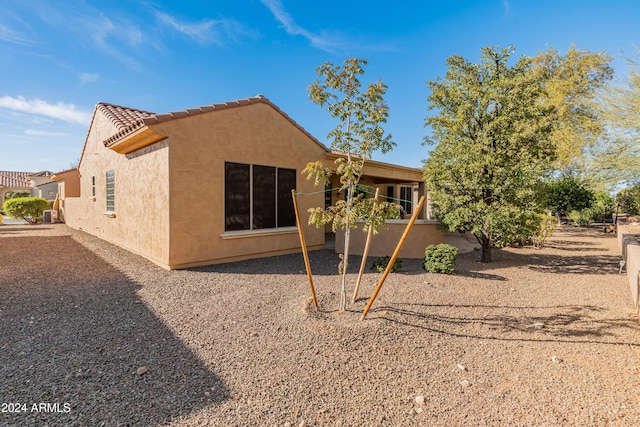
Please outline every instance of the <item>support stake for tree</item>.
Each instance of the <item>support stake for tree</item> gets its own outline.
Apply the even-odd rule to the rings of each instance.
[[[306,270],[311,292],[315,310],[318,311],[318,305],[314,288],[312,276],[310,266],[305,240],[299,215],[297,200],[295,193],[295,189],[292,189],[291,191],[299,234],[303,255],[305,263]]]
[[[405,229],[391,258],[377,285],[366,306],[363,312],[360,321],[364,320],[383,284],[397,258],[399,253],[403,246],[408,236],[409,232],[413,226],[421,210],[425,200],[424,194],[420,199],[418,205]]]
[[[370,241],[373,233],[373,226],[371,223],[368,230],[367,239],[365,245],[363,256],[356,284],[352,298],[352,303],[355,303],[359,289],[363,273],[366,263],[367,258],[370,245]],[[376,188],[371,216],[373,219],[375,212],[377,205],[378,198],[379,192],[379,188]]]

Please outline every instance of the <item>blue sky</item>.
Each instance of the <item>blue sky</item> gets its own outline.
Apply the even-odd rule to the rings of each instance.
[[[576,0],[360,1],[328,0],[321,1],[265,0],[151,1],[139,0],[97,1],[85,0],[0,0],[0,170],[31,171],[68,169],[79,158],[95,103],[106,102],[159,113],[163,113],[263,94],[327,146],[326,135],[335,125],[328,113],[308,100],[307,87],[316,77],[316,67],[327,61],[337,64],[352,56],[369,60],[364,79],[367,83],[382,79],[389,87],[386,98],[391,113],[386,128],[398,146],[387,155],[376,155],[374,159],[418,168],[429,150],[420,143],[428,131],[423,125],[428,109],[426,81],[445,75],[445,59],[455,53],[477,62],[483,45],[515,46],[516,56],[531,55],[552,47],[563,53],[571,46],[592,51],[606,51],[612,55],[631,54],[640,41],[637,25],[640,14],[640,2],[615,0]],[[617,58],[613,64],[619,74],[625,73],[626,64]]]

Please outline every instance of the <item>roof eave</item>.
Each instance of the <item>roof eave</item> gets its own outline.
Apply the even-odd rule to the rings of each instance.
[[[166,136],[159,133],[147,126],[143,126],[135,131],[128,133],[117,139],[105,141],[105,146],[121,154],[127,154],[140,149],[167,138]]]

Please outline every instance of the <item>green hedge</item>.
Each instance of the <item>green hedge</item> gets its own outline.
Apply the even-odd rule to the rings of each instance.
[[[18,219],[23,219],[30,224],[36,224],[42,221],[43,211],[48,209],[49,204],[44,198],[36,197],[24,197],[20,198],[15,198],[6,200],[3,205],[3,209],[7,216]]]
[[[427,246],[425,250],[425,256],[424,269],[429,272],[438,273],[449,274],[453,273],[455,264],[455,259],[458,253],[458,248],[448,244],[431,245]]]

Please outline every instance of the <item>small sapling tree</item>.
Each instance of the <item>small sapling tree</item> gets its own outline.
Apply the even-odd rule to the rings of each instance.
[[[371,199],[357,193],[356,189],[363,174],[365,161],[371,158],[372,154],[377,151],[385,153],[391,150],[395,145],[382,127],[388,116],[388,108],[383,99],[387,86],[380,81],[368,84],[365,91],[358,77],[364,73],[363,67],[368,61],[356,58],[351,58],[344,61],[344,65],[340,67],[328,62],[317,68],[317,76],[321,78],[308,87],[309,96],[312,101],[322,107],[326,107],[332,117],[338,120],[338,124],[328,135],[332,148],[345,155],[335,161],[337,174],[340,181],[340,190],[345,192],[346,198],[327,208],[321,207],[310,209],[309,223],[321,227],[331,223],[334,232],[342,228],[345,233],[345,243],[340,272],[342,276],[340,299],[340,311],[346,308],[346,277],[349,255],[350,230],[356,227],[356,220],[366,219],[364,230],[374,226],[374,233],[386,218],[399,217],[399,205],[386,202],[378,202],[373,210],[374,205]],[[324,165],[322,161],[309,163],[302,173],[307,173],[307,179],[314,179],[316,185],[324,185],[329,182],[333,171]]]

